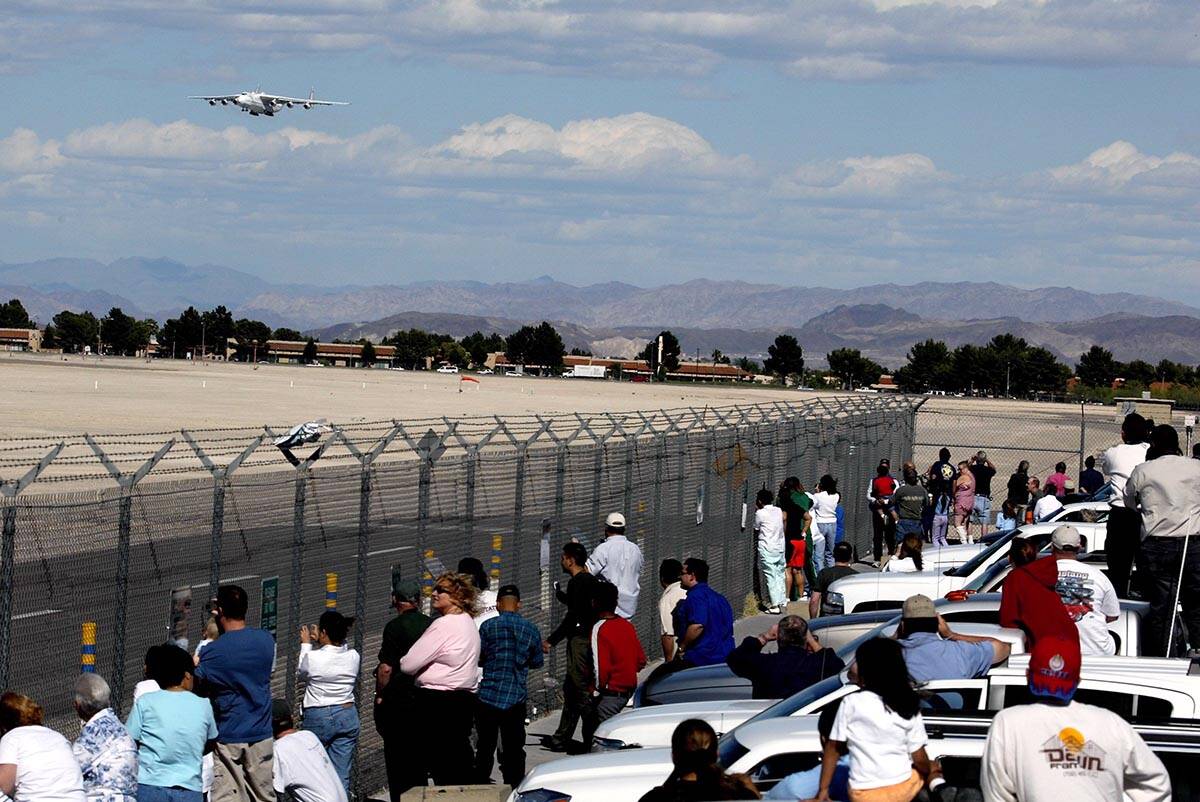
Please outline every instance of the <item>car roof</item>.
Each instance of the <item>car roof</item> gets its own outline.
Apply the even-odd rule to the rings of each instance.
[[[558,779],[578,780],[591,778],[601,780],[612,777],[616,771],[623,778],[635,774],[665,778],[672,768],[671,751],[669,747],[657,747],[594,753],[560,758],[533,768],[520,785],[525,788],[552,788]]]

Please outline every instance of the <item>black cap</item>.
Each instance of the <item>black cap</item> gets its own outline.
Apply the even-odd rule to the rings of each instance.
[[[497,599],[509,596],[514,597],[519,600],[521,597],[519,589],[516,584],[507,584],[501,586],[498,590],[497,595]]]

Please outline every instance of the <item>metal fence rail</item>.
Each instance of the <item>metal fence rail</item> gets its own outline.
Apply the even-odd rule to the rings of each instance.
[[[824,472],[838,477],[846,501],[847,533],[860,549],[870,545],[865,507],[857,502],[878,458],[907,459],[914,449],[914,404],[903,397],[849,397],[811,402],[634,413],[340,423],[290,465],[268,441],[285,427],[80,436],[49,441],[28,438],[0,440],[3,539],[0,543],[0,687],[17,688],[42,702],[53,725],[69,733],[74,725],[70,685],[80,666],[74,649],[84,622],[96,623],[94,667],[111,681],[117,708],[127,711],[146,647],[172,636],[196,644],[204,623],[203,603],[220,583],[237,582],[249,591],[251,624],[277,624],[278,655],[274,692],[297,704],[298,627],[314,621],[329,602],[357,616],[353,643],[373,667],[394,577],[419,578],[429,587],[434,576],[466,555],[481,558],[496,582],[515,582],[523,589],[523,612],[547,634],[562,614],[550,591],[562,545],[573,537],[594,548],[607,511],[624,511],[631,537],[645,552],[641,602],[634,621],[643,643],[656,648],[657,562],[666,557],[703,556],[712,568],[711,583],[740,608],[753,587],[753,536],[740,531],[742,507],[762,485],[773,489],[789,474],[811,483]],[[370,724],[371,676],[364,672],[358,789],[367,793],[383,786],[381,743]],[[531,702],[541,709],[557,704],[558,655],[531,676]]]

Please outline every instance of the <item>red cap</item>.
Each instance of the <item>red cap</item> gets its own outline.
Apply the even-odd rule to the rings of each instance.
[[[1071,700],[1080,681],[1081,659],[1080,645],[1077,637],[1072,639],[1059,636],[1048,636],[1039,639],[1035,644],[1031,654],[1027,677],[1031,693],[1037,696],[1052,697],[1066,702]]]

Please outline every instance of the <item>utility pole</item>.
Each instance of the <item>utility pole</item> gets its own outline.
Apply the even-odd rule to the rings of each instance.
[[[1005,395],[1007,399],[1011,397],[1010,386],[1011,362],[1006,362],[1006,391]]]
[[[205,353],[206,325],[206,323],[202,322],[202,339],[200,357],[200,361],[203,362]]]

